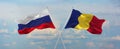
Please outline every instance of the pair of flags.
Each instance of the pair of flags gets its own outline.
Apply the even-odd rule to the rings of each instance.
[[[101,34],[102,30],[102,25],[105,20],[103,19],[99,19],[95,16],[91,14],[85,14],[80,12],[80,11],[73,9],[69,20],[68,21],[68,22],[65,27],[65,29],[70,28],[74,28],[80,30],[80,29],[84,29],[93,34]],[[51,28],[55,29],[55,27],[50,17],[50,15],[47,9],[45,10],[40,14],[42,15],[37,14],[39,15],[28,17],[19,24],[18,25],[18,30],[19,34],[27,34],[34,30],[35,29],[41,29],[39,30],[47,28]]]

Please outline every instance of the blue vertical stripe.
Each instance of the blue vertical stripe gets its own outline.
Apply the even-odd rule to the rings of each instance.
[[[65,29],[68,28],[74,28],[79,22],[78,23],[78,18],[81,14],[80,11],[73,9],[69,20],[66,26],[65,25]]]

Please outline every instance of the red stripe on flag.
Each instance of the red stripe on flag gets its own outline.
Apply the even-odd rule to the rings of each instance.
[[[102,25],[105,20],[103,19],[99,19],[95,16],[94,15],[90,23],[90,27],[86,30],[93,34],[101,34],[102,30]]]
[[[44,23],[34,27],[29,28],[25,28],[21,30],[18,30],[19,34],[27,34],[34,30],[35,29],[40,29],[51,28],[55,29],[55,27],[52,22],[48,22],[50,23]]]

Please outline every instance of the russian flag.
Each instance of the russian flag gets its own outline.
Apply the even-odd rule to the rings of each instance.
[[[51,28],[55,29],[55,27],[52,21],[48,12],[48,10],[44,10],[41,14],[41,17],[40,15],[34,16],[30,16],[25,19],[19,24],[18,25],[18,30],[19,34],[27,34],[34,30],[35,29],[40,29]]]

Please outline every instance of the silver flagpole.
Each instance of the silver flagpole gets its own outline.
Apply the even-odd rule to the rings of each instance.
[[[64,27],[63,27],[61,32],[58,32],[58,36],[59,35],[55,46],[54,49],[56,49],[57,45],[59,40],[61,40],[64,47],[64,49],[66,49],[66,47],[63,40],[62,36],[62,32],[63,32],[66,25],[69,20],[70,16],[69,15],[64,25]],[[71,16],[71,13],[70,14]]]
[[[64,46],[63,40],[61,36],[61,31],[60,33],[58,29],[56,29],[58,34],[57,33],[58,36],[54,49],[56,49],[59,41],[61,39],[64,49],[66,49],[65,44]],[[49,10],[48,5],[47,7],[48,12]],[[50,16],[52,15],[50,14],[49,12]],[[51,19],[52,19],[52,18],[51,17]],[[64,29],[64,28],[63,27],[63,29]]]
[[[57,34],[58,32],[57,36],[58,35],[57,41],[56,41],[54,49],[56,49],[59,41],[60,39],[64,48],[65,49],[66,49],[66,47],[62,37],[62,32],[63,32],[66,25],[70,17],[69,15],[65,23],[63,29],[62,27],[61,33],[57,28]],[[48,5],[47,8],[49,11]],[[71,16],[71,13],[70,14]]]
[[[65,23],[63,29],[62,27],[61,33],[59,30],[58,33],[58,38],[55,45],[54,49],[56,49],[59,41],[60,39],[64,48],[65,49],[66,49],[66,47],[62,37],[62,32],[63,32],[66,25],[70,17],[69,15]],[[70,14],[71,16],[71,13]]]

